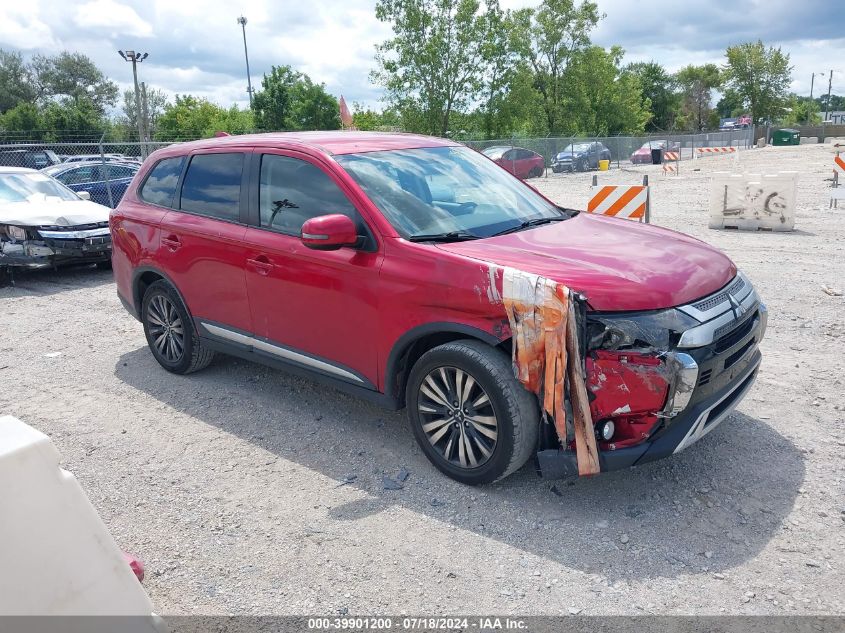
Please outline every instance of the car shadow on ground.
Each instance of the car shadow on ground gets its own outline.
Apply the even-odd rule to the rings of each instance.
[[[111,270],[100,270],[94,264],[89,265],[68,266],[55,269],[50,268],[34,269],[16,268],[10,272],[0,269],[0,297],[7,296],[20,296],[24,295],[47,296],[71,290],[96,287],[113,282],[113,275]]]
[[[121,381],[190,416],[335,480],[325,491],[329,520],[342,524],[334,529],[354,529],[356,521],[397,505],[583,572],[599,574],[609,582],[727,570],[755,557],[780,530],[797,497],[805,472],[800,450],[766,423],[737,412],[695,446],[666,460],[593,478],[553,481],[539,479],[531,464],[499,483],[473,489],[447,479],[431,467],[415,443],[403,412],[390,412],[310,381],[241,360],[219,355],[207,370],[188,376],[173,376],[159,367],[145,347],[123,354],[114,371]],[[347,495],[332,496],[349,474],[355,477],[348,485],[367,493],[350,502]],[[385,490],[384,476],[395,478],[402,467],[411,472],[401,490]]]

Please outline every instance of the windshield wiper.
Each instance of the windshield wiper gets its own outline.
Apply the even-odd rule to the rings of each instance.
[[[537,226],[554,222],[566,220],[569,217],[559,217],[537,218],[525,221],[520,224],[496,233],[491,236],[492,237],[512,233]]]
[[[465,241],[479,239],[480,236],[475,235],[465,231],[452,231],[447,233],[433,234],[413,235],[406,239],[412,242],[425,242],[429,241],[436,242],[450,242]]]

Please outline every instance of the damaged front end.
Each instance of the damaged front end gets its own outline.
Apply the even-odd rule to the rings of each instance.
[[[34,226],[25,226],[6,224],[0,224],[0,266],[34,268],[56,267],[63,264],[78,263],[96,263],[108,261],[111,256],[111,238],[107,221],[71,226],[54,225]]]
[[[683,332],[697,324],[692,318],[675,309],[661,311],[620,315],[592,313],[587,320],[587,355],[586,360],[588,387],[591,394],[591,409],[597,428],[605,428],[611,422],[613,431],[599,438],[601,450],[610,450],[635,445],[649,438],[663,420],[674,417],[688,405],[696,384],[699,367],[691,356],[676,349]]]
[[[682,450],[702,437],[726,417],[750,388],[760,363],[759,343],[765,332],[767,313],[748,280],[741,273],[722,290],[688,305],[670,309],[635,313],[609,313],[587,312],[583,327],[585,343],[583,359],[590,404],[602,472],[658,459]],[[554,478],[578,474],[578,469],[571,438],[552,438],[547,432],[538,452],[539,469],[543,476]]]

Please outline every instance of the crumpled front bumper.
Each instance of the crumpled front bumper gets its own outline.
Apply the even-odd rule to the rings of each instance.
[[[599,459],[602,472],[617,470],[667,457],[690,446],[718,426],[735,408],[753,385],[762,357],[758,349],[754,349],[743,362],[733,380],[720,391],[692,405],[672,420],[664,430],[656,434],[652,440],[633,446],[612,451],[599,451]],[[538,471],[542,477],[553,479],[578,476],[578,468],[574,451],[552,450],[539,451],[536,455]]]
[[[767,326],[768,312],[745,277],[740,275],[723,289],[711,296],[682,309],[700,317],[703,325],[686,330],[677,347],[665,356],[683,360],[678,375],[684,379],[671,384],[674,394],[669,396],[661,414],[662,420],[646,440],[638,444],[599,451],[600,471],[615,470],[656,460],[681,451],[698,441],[722,422],[738,404],[753,384],[762,358],[759,347]],[[574,451],[551,448],[536,452],[538,469],[542,477],[553,478],[577,476],[578,468]],[[729,303],[732,307],[726,312],[722,311]]]
[[[110,235],[96,237],[70,240],[27,240],[22,242],[0,241],[0,267],[5,266],[31,268],[43,268],[74,263],[94,263],[110,260],[112,245]]]

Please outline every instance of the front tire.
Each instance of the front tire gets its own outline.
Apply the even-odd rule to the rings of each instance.
[[[490,483],[503,478],[519,469],[531,456],[536,449],[539,423],[539,409],[536,397],[525,389],[514,376],[510,358],[502,351],[475,340],[461,340],[436,347],[424,354],[412,368],[406,388],[406,398],[409,420],[416,439],[426,456],[436,468],[451,478],[465,484],[474,485]]]
[[[150,349],[157,362],[168,371],[178,374],[188,374],[204,368],[213,360],[214,352],[205,347],[198,335],[188,312],[174,288],[167,281],[159,280],[150,285],[143,297],[141,314],[145,335]]]

